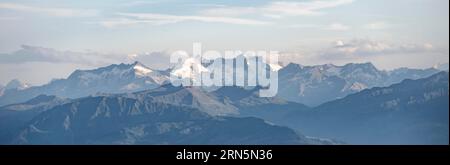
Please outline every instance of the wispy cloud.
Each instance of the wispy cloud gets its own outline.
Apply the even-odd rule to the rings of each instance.
[[[105,27],[109,28],[113,28],[123,26],[127,26],[139,24],[140,24],[161,25],[173,23],[175,23],[178,21],[168,20],[148,20],[124,18],[114,18],[116,19],[104,20],[99,22],[99,24]]]
[[[85,52],[63,51],[57,50],[49,48],[38,47],[34,46],[22,45],[21,49],[12,53],[4,54],[0,54],[0,64],[14,64],[30,62],[40,62],[63,63],[81,64],[90,65],[95,65],[112,63],[117,62],[116,58],[117,58],[121,55],[109,54],[104,54],[93,52]]]
[[[340,23],[333,23],[329,25],[310,24],[300,24],[288,25],[287,28],[292,28],[297,29],[295,28],[302,29],[318,29],[322,30],[339,31],[346,31],[351,29],[351,27],[347,25]]]
[[[265,5],[259,6],[244,7],[222,6],[222,7],[206,9],[199,12],[205,15],[216,15],[227,16],[250,15],[259,15],[272,18],[281,18],[285,16],[298,16],[315,15],[319,15],[324,14],[324,9],[333,8],[343,5],[350,4],[354,2],[354,0],[311,0],[307,1],[298,2],[286,1],[282,1],[272,2]]]
[[[58,17],[82,17],[93,16],[98,14],[98,11],[90,9],[82,9],[62,8],[58,8],[40,7],[36,6],[26,5],[15,3],[0,3],[0,9],[10,10],[22,12],[35,13]]]
[[[287,16],[314,15],[324,14],[323,9],[332,8],[343,5],[352,3],[355,0],[310,0],[301,2],[283,1],[270,2],[259,6],[231,6],[216,4],[195,4],[202,8],[194,14],[179,15],[158,13],[117,13],[115,19],[114,17],[101,21],[100,24],[106,27],[114,27],[128,25],[143,24],[160,25],[184,22],[191,21],[213,23],[219,23],[245,25],[267,25],[275,23],[262,18],[267,18],[278,19]],[[341,24],[336,24],[329,27],[323,27],[324,29],[341,31],[350,29],[349,27]],[[127,5],[129,5],[154,3],[154,1],[136,1]]]
[[[101,24],[107,27],[113,27],[121,25],[142,24],[146,24],[159,25],[191,21],[215,23],[237,24],[242,25],[265,25],[270,24],[270,22],[248,19],[228,17],[210,16],[181,15],[158,14],[150,13],[118,13],[117,15],[123,17],[113,20],[102,21]]]
[[[329,8],[332,8],[343,5],[350,4],[354,2],[354,0],[327,0],[329,1],[321,0],[313,0],[315,1],[293,2],[288,1],[284,2],[274,2],[262,8],[264,11],[273,13],[274,14],[285,15],[289,16],[308,15],[315,15],[324,14],[321,10]]]
[[[415,53],[436,52],[440,52],[444,50],[438,48],[433,45],[429,43],[421,43],[423,44],[413,43],[394,44],[387,42],[379,41],[375,41],[367,39],[353,39],[355,40],[346,41],[340,40],[336,41],[334,45],[324,51],[323,54],[330,57],[332,56],[340,58],[352,58],[360,56],[386,55],[393,54],[406,54]]]

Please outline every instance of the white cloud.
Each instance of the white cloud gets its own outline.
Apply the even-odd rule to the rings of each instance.
[[[307,28],[311,28],[324,30],[341,31],[346,31],[351,29],[351,27],[340,23],[333,23],[329,25],[310,24],[299,24],[289,25],[286,27],[291,28],[301,28],[299,29]]]
[[[118,13],[117,15],[121,16],[126,18],[121,18],[114,20],[102,21],[101,24],[107,27],[112,27],[120,25],[125,25],[145,23],[149,24],[158,25],[174,23],[189,21],[196,21],[200,22],[219,23],[236,24],[245,25],[266,25],[271,23],[269,22],[261,21],[249,19],[236,18],[230,17],[208,16],[197,16],[183,15],[183,16],[163,14],[145,13]]]
[[[244,16],[261,16],[269,18],[278,19],[287,16],[312,15],[323,14],[322,10],[352,3],[355,0],[311,0],[307,1],[299,2],[283,1],[271,2],[267,4],[259,6],[247,6],[249,7],[219,5],[201,4],[196,4],[202,7],[208,7],[199,11],[196,15],[175,15],[151,13],[118,13],[119,18],[113,18],[108,20],[100,21],[100,24],[106,27],[114,27],[124,25],[144,24],[159,25],[191,21],[214,23],[239,24],[240,25],[263,25],[272,24],[272,22],[243,17]],[[329,30],[348,30],[350,27],[340,24],[335,24],[325,28]],[[148,4],[145,2],[137,1],[130,4],[139,4],[143,3]]]
[[[351,29],[351,27],[350,26],[339,23],[333,23],[329,25],[310,24],[297,24],[285,26],[288,28],[291,28],[306,29],[304,28],[311,29],[330,30],[333,31],[346,31]]]
[[[385,22],[381,22],[381,21],[379,22],[374,22],[364,25],[364,28],[371,30],[381,30],[385,29],[389,27],[389,24]]]
[[[448,48],[444,46],[435,45],[428,43],[393,43],[385,41],[375,41],[368,39],[354,39],[352,40],[337,40],[327,46],[315,48],[314,50],[310,50],[289,52],[281,52],[280,55],[279,60],[286,64],[292,62],[294,62],[305,65],[311,65],[326,64],[330,63],[338,65],[344,65],[348,63],[361,63],[370,62],[380,68],[389,70],[401,67],[420,68],[428,68],[442,61],[448,61]]]
[[[307,1],[299,2],[286,1],[282,1],[272,2],[262,6],[246,7],[220,6],[220,7],[207,9],[199,12],[204,15],[215,16],[231,16],[254,15],[259,15],[271,18],[281,18],[284,16],[296,16],[315,15],[319,15],[325,13],[321,10],[325,9],[337,7],[343,5],[350,4],[354,2],[354,0],[311,0]]]
[[[136,19],[122,18],[118,18],[116,19],[100,21],[100,25],[101,25],[108,28],[112,28],[120,26],[125,26],[139,24],[145,24],[158,25],[162,25],[166,24],[175,23],[179,21],[169,20],[148,20]]]
[[[321,0],[313,0],[315,1],[293,2],[289,1],[283,2],[273,2],[270,4],[264,7],[263,8],[264,11],[273,13],[281,15],[293,16],[304,15],[318,15],[323,13],[321,10],[323,9],[332,8],[343,5],[350,4],[354,2],[354,0],[327,0],[329,1]]]
[[[355,39],[348,41],[337,40],[333,46],[325,50],[322,54],[329,57],[344,58],[353,58],[361,56],[385,55],[394,54],[404,54],[417,53],[434,52],[438,52],[443,51],[429,43],[424,43],[420,44],[414,43],[394,44],[386,42],[367,40],[369,39]]]
[[[98,11],[90,9],[81,9],[61,8],[55,8],[41,7],[26,5],[14,3],[0,3],[0,9],[4,9],[9,10],[24,12],[35,13],[58,17],[82,17],[93,16],[98,14]]]
[[[77,64],[92,65],[107,64],[117,62],[120,57],[119,55],[111,54],[102,54],[94,52],[85,52],[63,51],[57,50],[49,48],[38,47],[34,46],[22,45],[22,48],[19,50],[11,53],[5,54],[0,54],[0,64],[8,64],[12,63],[13,64],[29,62],[40,62],[63,63],[70,63]]]
[[[159,52],[149,52],[125,55],[127,54],[107,54],[88,51],[65,51],[47,48],[23,45],[21,49],[12,53],[0,54],[0,83],[6,83],[12,79],[18,78],[34,84],[41,84],[46,83],[52,78],[60,78],[65,77],[76,69],[91,69],[112,64],[125,63],[131,63],[135,61],[139,61],[153,69],[157,69],[166,70],[170,65],[170,52],[165,51]]]
[[[170,58],[171,52],[167,51],[149,52],[140,53],[122,54],[108,54],[89,51],[65,51],[48,48],[34,46],[22,45],[21,49],[18,50],[11,53],[0,54],[0,65],[21,65],[25,63],[42,63],[65,64],[72,65],[95,66],[95,67],[100,66],[108,65],[118,63],[132,63],[136,61],[141,62],[150,67],[154,69],[159,69],[163,70],[167,69],[170,65]]]

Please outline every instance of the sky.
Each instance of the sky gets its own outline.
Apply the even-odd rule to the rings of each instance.
[[[12,79],[16,78],[32,84],[43,84],[55,78],[65,78],[76,69],[90,69],[114,63],[129,62],[137,60],[153,68],[164,69],[170,53],[177,50],[192,51],[192,42],[202,42],[204,50],[239,50],[243,51],[252,50],[279,51],[281,63],[293,62],[305,65],[313,65],[331,63],[339,65],[352,62],[371,62],[380,69],[388,70],[402,67],[425,68],[442,63],[448,63],[449,27],[449,0],[287,0],[281,1],[259,0],[100,0],[93,1],[83,0],[0,0],[0,84],[5,84]]]

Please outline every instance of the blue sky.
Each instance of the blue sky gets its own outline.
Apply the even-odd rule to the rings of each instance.
[[[111,62],[121,62],[117,56],[135,54],[158,54],[155,58],[175,50],[191,50],[192,42],[202,42],[206,50],[276,50],[281,52],[285,62],[295,62],[307,65],[329,63],[343,64],[349,62],[371,62],[381,69],[391,69],[405,66],[420,68],[430,67],[435,64],[448,62],[449,28],[449,0],[304,0],[290,1],[248,0],[244,1],[232,0],[214,0],[98,0],[94,1],[44,0],[0,0],[0,54],[14,54],[23,44],[62,51],[95,52],[103,55],[99,58],[92,54],[82,59],[89,60],[90,56],[101,62],[90,64],[85,62],[61,60],[47,61],[43,59],[35,61],[22,60],[20,56],[15,60],[0,63],[0,83],[4,83],[16,76],[34,83],[41,83],[46,80],[37,80],[23,73],[12,73],[9,68],[15,66],[30,68],[40,65],[53,65],[67,68],[57,74],[45,76],[45,79],[64,77],[74,68],[91,68]],[[67,58],[63,54],[60,58]],[[405,58],[411,59],[405,62]]]

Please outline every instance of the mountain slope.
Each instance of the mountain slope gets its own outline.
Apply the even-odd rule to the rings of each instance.
[[[276,98],[259,98],[257,92],[259,88],[249,90],[238,87],[224,87],[214,92],[209,93],[197,88],[187,87],[177,87],[167,84],[158,88],[134,93],[126,94],[95,96],[66,101],[54,106],[51,96],[40,96],[24,103],[5,106],[0,113],[11,119],[16,119],[21,121],[9,121],[17,126],[0,129],[2,133],[8,129],[8,133],[1,138],[3,143],[28,144],[336,144],[336,142],[325,139],[306,137],[290,129],[269,124],[260,119],[253,118],[253,116],[275,119],[299,107],[306,107],[296,103],[287,102]],[[50,108],[42,108],[46,100]]]
[[[306,134],[314,136],[333,137],[351,144],[448,144],[449,134],[448,120],[449,104],[449,91],[448,72],[441,72],[427,78],[415,80],[405,80],[399,84],[395,84],[389,87],[376,88],[368,89],[335,101],[332,101],[315,108],[311,111],[297,111],[285,116],[284,120],[276,122],[301,130]]]
[[[210,115],[215,116],[220,116],[235,115],[239,114],[237,107],[231,105],[220,101],[213,95],[199,88],[193,87],[175,87],[170,84],[166,84],[158,88],[135,93],[136,96],[141,97],[150,97],[156,101],[164,103],[191,107],[196,108]]]
[[[229,86],[231,87],[223,87],[211,93],[213,95],[221,102],[232,105],[239,110],[239,116],[249,116],[256,117],[271,121],[278,120],[287,114],[292,112],[299,111],[309,111],[311,108],[299,103],[287,101],[278,97],[259,97],[259,90],[262,90],[259,86],[252,89],[248,89],[243,87]]]
[[[274,118],[279,117],[291,111],[304,110],[308,110],[309,108],[301,104],[293,102],[286,101],[277,97],[265,98],[267,97],[259,97],[258,91],[262,88],[260,87],[255,87],[252,89],[247,89],[243,87],[232,86],[226,87],[222,87],[212,92],[208,92],[200,88],[192,87],[175,87],[170,84],[166,84],[158,88],[135,93],[137,95],[141,97],[151,97],[156,101],[173,104],[193,107],[214,116],[239,116],[268,117]]]
[[[23,102],[39,95],[43,94],[69,98],[77,98],[99,93],[118,93],[133,92],[142,90],[155,88],[166,82],[169,78],[168,73],[161,71],[153,70],[137,62],[130,64],[126,64],[112,65],[92,70],[77,70],[74,72],[66,79],[55,80],[46,85],[27,88],[22,90],[5,90],[0,98],[0,105],[7,105],[7,104]]]
[[[54,96],[40,95],[32,99],[23,103],[12,104],[6,106],[0,107],[0,142],[3,144],[7,144],[11,142],[15,134],[28,122],[33,118],[39,114],[58,105],[63,104],[71,100],[66,99],[62,99]]]
[[[4,92],[4,90],[5,90],[3,85],[0,84],[0,96],[2,96]]]
[[[262,119],[250,118],[216,117],[207,114],[197,109],[158,102],[150,97],[142,97],[138,95],[128,96],[107,96],[87,97],[57,106],[38,115],[21,131],[14,142],[16,144],[316,144],[320,144],[324,142],[299,135],[289,128],[271,125],[266,123]]]

